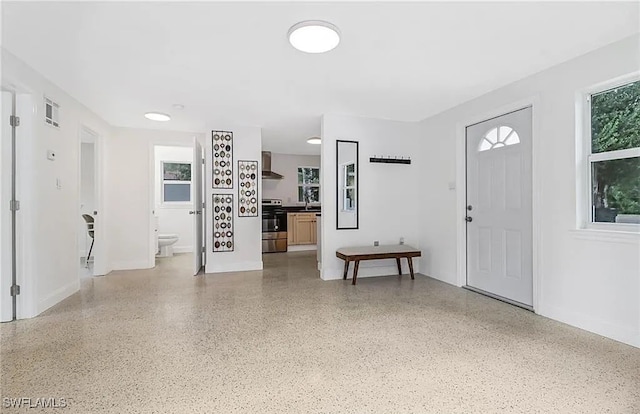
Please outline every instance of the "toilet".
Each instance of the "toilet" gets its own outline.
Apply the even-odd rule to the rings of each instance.
[[[179,237],[175,234],[158,234],[158,242],[159,252],[158,257],[169,257],[173,256],[173,245],[178,241]]]

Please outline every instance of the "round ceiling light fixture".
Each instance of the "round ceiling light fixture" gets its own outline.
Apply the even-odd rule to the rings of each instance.
[[[163,113],[155,112],[149,112],[144,115],[147,119],[155,121],[164,122],[168,121],[172,118],[168,115]]]
[[[316,20],[311,20],[298,23],[291,27],[288,32],[288,37],[289,41],[294,48],[307,53],[322,53],[327,52],[335,48],[340,43],[340,34],[338,28],[334,25],[328,22]]]
[[[321,138],[319,137],[311,137],[307,139],[307,143],[315,145],[320,145],[321,143]]]

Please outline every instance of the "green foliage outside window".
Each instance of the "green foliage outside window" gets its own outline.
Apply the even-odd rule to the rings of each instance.
[[[591,100],[591,142],[593,154],[636,148],[640,148],[640,80],[618,88],[592,95]],[[592,177],[593,205],[596,210],[595,221],[613,221],[616,214],[640,214],[640,157],[626,158],[592,162]],[[598,219],[597,209],[615,212],[609,215],[612,219]]]

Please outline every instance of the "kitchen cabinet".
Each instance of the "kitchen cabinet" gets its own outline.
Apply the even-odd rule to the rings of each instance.
[[[316,213],[289,213],[288,216],[287,230],[288,234],[288,245],[303,245],[316,244],[317,242]]]

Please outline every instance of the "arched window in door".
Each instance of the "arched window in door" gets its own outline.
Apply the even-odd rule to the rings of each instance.
[[[520,143],[519,135],[517,133],[513,128],[506,126],[499,126],[494,128],[493,128],[486,133],[480,143],[479,148],[480,152],[497,148],[503,147]]]

